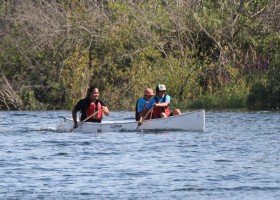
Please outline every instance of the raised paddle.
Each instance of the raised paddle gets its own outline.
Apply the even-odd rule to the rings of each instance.
[[[141,124],[138,124],[138,125],[136,129],[138,129],[142,124],[143,126],[144,121],[148,116],[153,109],[153,106],[146,114],[142,120]]]
[[[90,118],[92,117],[99,112],[99,110],[95,112],[85,119],[79,123],[77,127],[75,128],[73,128],[69,131],[71,132],[75,129],[79,127],[79,125],[81,125],[82,124]]]

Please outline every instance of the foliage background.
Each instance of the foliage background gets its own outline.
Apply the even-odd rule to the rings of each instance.
[[[165,84],[172,99],[172,105],[183,109],[206,108],[239,108],[260,109],[278,109],[280,101],[280,86],[279,82],[280,64],[280,35],[279,31],[280,11],[280,2],[276,0],[227,0],[223,1],[201,0],[79,0],[8,0],[0,2],[0,110],[68,109],[72,108],[76,101],[83,97],[89,85],[97,85],[101,90],[101,97],[107,101],[111,109],[133,109],[137,98],[143,95],[143,90],[147,87],[155,88],[158,83]]]

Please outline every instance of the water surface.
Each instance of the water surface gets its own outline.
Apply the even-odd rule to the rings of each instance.
[[[0,112],[0,199],[208,199],[280,199],[280,113],[264,112],[214,112],[210,111],[206,112],[206,128],[204,132],[119,132],[97,133],[73,133],[57,131],[57,127],[64,117],[70,117],[70,111],[42,111],[38,112]],[[128,119],[133,118],[134,114],[130,112],[112,112],[110,117],[105,120]]]

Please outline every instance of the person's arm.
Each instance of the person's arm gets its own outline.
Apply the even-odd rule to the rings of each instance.
[[[82,110],[84,105],[85,105],[85,99],[81,99],[83,100],[79,100],[75,106],[73,108],[72,112],[72,116],[74,124],[74,128],[77,128],[78,127],[77,116],[77,112],[81,111]]]
[[[169,95],[166,95],[165,99],[166,98],[165,102],[161,103],[155,103],[154,106],[157,107],[165,107],[169,106],[170,102],[170,98],[171,99]]]
[[[143,124],[143,116],[144,108],[140,114],[139,112],[139,119],[138,124],[139,126]]]
[[[155,100],[153,99],[151,99],[144,107],[141,113],[140,114],[140,118],[138,122],[139,127],[141,124],[142,126],[144,119],[145,121],[147,117],[148,119],[148,116],[155,106],[154,107],[155,103],[154,104]]]
[[[167,107],[169,104],[169,102],[165,102],[163,103],[155,103],[154,106],[157,107]]]
[[[74,124],[74,127],[72,128],[77,128],[78,127],[77,118],[77,114],[78,110],[74,107],[72,111],[72,116]]]
[[[143,115],[144,117],[143,112],[147,104],[145,99],[143,98],[139,98],[137,104],[137,111],[139,114],[139,120],[137,121],[142,122],[143,120]]]
[[[102,106],[102,110],[105,116],[109,116],[110,112],[109,114],[109,110],[108,107],[104,106]]]
[[[155,106],[154,105],[155,100],[153,99],[151,99],[148,103],[148,105],[147,103],[145,107],[144,105],[144,107],[141,113],[140,112],[140,117],[139,121],[141,124],[143,120],[146,120],[144,119],[143,119],[149,111],[151,109]]]
[[[148,112],[147,108],[145,106],[142,111],[139,113],[139,117],[138,126],[141,126],[143,124],[144,118],[143,120],[144,117]]]
[[[108,108],[106,104],[103,100],[100,100],[102,112],[103,112],[105,116],[109,116],[110,113]]]

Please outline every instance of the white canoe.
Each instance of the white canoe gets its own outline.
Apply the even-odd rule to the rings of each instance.
[[[145,122],[138,128],[138,130],[171,130],[194,131],[204,131],[205,123],[205,110],[199,110],[195,111],[183,113],[181,115],[173,116],[166,118],[161,118],[143,121]],[[97,133],[101,132],[124,131],[133,131],[137,130],[138,125],[137,121],[133,120],[117,121],[103,121],[100,123],[85,122],[79,125],[79,127],[73,130],[73,120],[67,118],[59,125],[58,129],[63,131],[84,132],[88,132]]]

